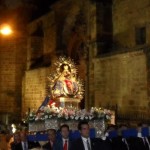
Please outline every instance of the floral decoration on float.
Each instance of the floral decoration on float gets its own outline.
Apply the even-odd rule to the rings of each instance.
[[[69,107],[65,108],[59,107],[55,107],[54,105],[50,106],[49,105],[45,107],[43,112],[39,113],[38,112],[38,116],[35,111],[30,112],[30,113],[25,121],[26,122],[31,122],[38,121],[42,120],[41,121],[49,119],[56,119],[64,121],[73,120],[78,120],[76,121],[82,120],[86,120],[91,121],[89,120],[104,119],[106,121],[110,121],[111,117],[111,111],[106,109],[93,107],[88,111],[85,109],[80,109],[80,110],[74,107]]]

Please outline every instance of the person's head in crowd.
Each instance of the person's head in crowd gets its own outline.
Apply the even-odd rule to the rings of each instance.
[[[50,141],[54,142],[56,139],[56,130],[54,129],[50,129],[46,132],[48,133],[48,137],[49,141]]]
[[[118,129],[123,130],[127,130],[128,129],[128,125],[126,124],[120,124],[118,128]]]
[[[67,139],[69,138],[69,126],[67,124],[63,124],[60,128],[60,132],[62,136],[62,138]]]
[[[120,136],[122,136],[122,131],[127,129],[125,124],[120,124],[118,127],[117,131],[117,135]]]
[[[140,132],[141,132],[142,128],[142,123],[141,122],[137,124],[137,131]]]
[[[148,123],[144,122],[142,124],[142,128],[148,127]]]
[[[119,128],[115,125],[112,124],[108,125],[107,130],[107,132],[113,131],[118,129]]]
[[[19,143],[21,140],[20,136],[20,132],[18,131],[13,134],[14,143]]]
[[[23,131],[19,133],[21,134],[20,135],[21,141],[25,142],[26,140],[27,142],[27,133]]]
[[[87,121],[80,121],[78,125],[78,129],[80,132],[82,137],[88,138],[90,133],[90,129],[89,125]]]

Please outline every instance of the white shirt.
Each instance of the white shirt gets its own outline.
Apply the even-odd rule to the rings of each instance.
[[[66,139],[62,138],[63,142],[63,148],[66,140],[67,140],[67,150],[69,145],[69,144],[68,140],[69,142],[69,139]]]
[[[24,145],[26,142],[26,149],[28,149],[28,142],[27,141],[25,142],[21,141],[23,142],[21,142],[23,150],[25,150],[24,147],[25,147]]]
[[[88,150],[87,141],[88,140],[90,147],[91,149],[91,142],[90,138],[86,138],[81,136],[84,146],[85,150]]]

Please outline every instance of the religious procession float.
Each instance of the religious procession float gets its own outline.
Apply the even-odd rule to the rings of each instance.
[[[70,58],[60,57],[54,65],[54,69],[53,73],[48,76],[49,88],[49,93],[37,111],[31,111],[28,115],[26,119],[28,122],[29,127],[29,131],[30,133],[35,132],[40,132],[45,131],[48,129],[59,129],[60,125],[65,124],[63,123],[68,124],[71,130],[77,130],[77,125],[80,120],[87,120],[89,123],[91,128],[95,128],[96,132],[97,132],[97,136],[101,136],[104,132],[108,121],[110,121],[111,117],[111,111],[106,109],[99,108],[93,107],[89,110],[79,108],[79,104],[83,98],[84,96],[84,85],[82,81],[77,75],[77,69],[74,62]]]

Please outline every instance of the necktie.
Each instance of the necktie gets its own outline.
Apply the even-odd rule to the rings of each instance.
[[[54,142],[50,141],[51,149],[53,147],[53,143]]]
[[[63,150],[67,150],[68,145],[67,144],[67,140],[65,140],[65,143],[63,147]]]
[[[124,138],[122,138],[122,140],[126,145],[127,149],[129,150],[129,146],[127,140]]]
[[[27,150],[27,145],[25,141],[24,144],[24,150]]]
[[[91,150],[90,145],[88,139],[87,140],[87,146],[88,150]]]
[[[145,137],[144,140],[144,145],[146,149],[150,149],[150,147],[148,139]]]

